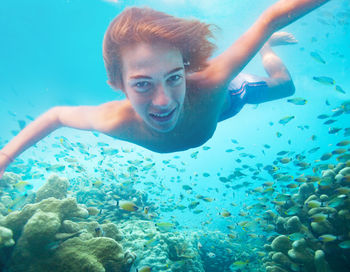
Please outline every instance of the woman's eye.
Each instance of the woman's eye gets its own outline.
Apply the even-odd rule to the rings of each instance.
[[[144,91],[148,90],[151,86],[151,85],[152,84],[147,81],[141,81],[143,82],[138,82],[134,85],[138,91]]]
[[[143,82],[139,82],[134,85],[137,87],[139,87],[144,88],[142,87],[146,87],[150,84],[149,83],[145,81]]]
[[[178,75],[175,75],[171,76],[168,80],[171,84],[175,84],[179,82],[181,82],[182,76]]]

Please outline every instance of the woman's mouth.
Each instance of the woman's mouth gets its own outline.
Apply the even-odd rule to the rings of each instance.
[[[174,115],[175,110],[176,108],[173,109],[173,110],[165,112],[159,113],[150,113],[148,114],[152,117],[151,118],[159,122],[165,122],[171,120],[171,119]]]

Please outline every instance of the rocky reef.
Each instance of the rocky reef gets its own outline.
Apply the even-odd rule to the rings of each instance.
[[[129,271],[135,256],[129,253],[125,253],[119,241],[123,238],[115,224],[111,223],[100,224],[89,217],[91,212],[83,205],[77,204],[76,198],[66,198],[68,185],[68,181],[53,175],[38,192],[35,199],[37,203],[26,204],[20,209],[0,218],[0,263],[1,271],[5,270],[10,272],[35,271],[91,271],[95,272],[110,271]]]
[[[339,163],[331,169],[324,170],[321,177],[309,177],[307,182],[302,184],[299,188],[298,192],[294,194],[287,200],[283,202],[276,202],[275,208],[280,214],[274,218],[275,231],[280,235],[269,237],[270,244],[265,244],[265,248],[269,253],[264,259],[264,263],[267,272],[303,271],[308,272],[346,271],[350,270],[350,238],[349,234],[350,224],[350,202],[349,195],[350,191],[349,187],[350,181],[350,162],[345,163]]]

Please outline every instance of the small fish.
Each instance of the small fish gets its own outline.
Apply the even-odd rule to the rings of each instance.
[[[103,186],[103,182],[100,180],[96,180],[98,181],[94,181],[92,184],[93,187],[97,188],[101,188]]]
[[[284,125],[291,121],[291,120],[295,118],[295,116],[285,116],[287,117],[283,117],[283,118],[279,120],[279,123]]]
[[[343,148],[339,148],[332,151],[333,156],[334,155],[337,155],[342,154],[348,151],[346,150],[348,149]]]
[[[32,185],[25,181],[20,181],[13,185],[14,188],[20,192],[24,192],[24,191],[33,189],[33,185]]]
[[[316,222],[318,223],[323,221],[327,219],[327,215],[326,214],[318,213],[319,214],[314,214],[314,215],[310,217],[310,221],[312,222]]]
[[[337,157],[336,160],[339,162],[348,162],[346,161],[350,160],[350,153],[346,153],[344,154],[343,154]]]
[[[147,215],[149,211],[149,207],[147,206],[145,206],[144,209],[144,213]]]
[[[343,176],[340,181],[344,183],[350,184],[350,175],[345,175],[347,176]]]
[[[13,112],[8,110],[9,115],[13,116],[11,117],[16,117],[17,114]]]
[[[336,194],[341,195],[346,195],[350,193],[350,188],[348,187],[340,187],[336,189],[335,190]]]
[[[18,123],[21,130],[24,129],[25,125],[26,127],[26,122],[23,120],[18,120]]]
[[[158,227],[159,230],[164,231],[169,231],[175,228],[175,224],[167,222],[157,222],[159,223],[155,223],[156,227]]]
[[[349,114],[350,112],[350,100],[346,100],[348,101],[343,102],[340,107],[345,113]]]
[[[326,243],[327,242],[331,242],[337,240],[337,236],[330,234],[325,234],[320,236],[317,238],[321,241]]]
[[[109,144],[101,142],[97,142],[97,146],[106,147],[104,146],[109,146]]]
[[[331,117],[337,117],[343,114],[344,112],[345,111],[341,108],[334,108],[336,109],[332,109],[333,113]]]
[[[299,183],[303,183],[308,181],[308,179],[304,177],[297,177],[299,178],[295,178],[294,180]]]
[[[289,216],[295,215],[299,213],[299,207],[295,206],[292,207],[285,211],[285,214]]]
[[[338,120],[333,119],[329,119],[327,120],[322,124],[328,125],[333,123],[337,121]]]
[[[131,212],[136,211],[139,209],[135,203],[131,201],[121,201],[117,200],[117,207],[118,207],[123,210]]]
[[[191,202],[188,206],[189,209],[193,209],[197,207],[200,203],[199,201],[195,201]]]
[[[344,241],[338,244],[338,246],[344,249],[349,249],[350,247],[350,240],[346,240],[348,241]]]
[[[290,162],[291,160],[291,158],[285,157],[284,158],[280,158],[278,159],[281,163],[286,164]]]
[[[344,136],[346,137],[350,136],[350,128],[345,128],[344,131]]]
[[[192,190],[193,190],[191,186],[185,184],[185,185],[182,186],[183,189],[187,191]]]
[[[303,233],[297,232],[289,235],[288,234],[288,238],[292,241],[300,240],[301,239],[305,237],[305,235]]]
[[[249,261],[250,260],[245,260],[247,261],[235,261],[232,265],[236,267],[243,267],[247,265],[248,265]]]
[[[102,228],[101,227],[97,227],[96,229],[95,227],[95,236],[98,237],[104,237],[104,232]]]
[[[211,259],[216,257],[215,253],[211,252],[208,252],[207,255],[210,259],[211,257]]]
[[[324,153],[321,157],[320,159],[324,161],[325,160],[327,160],[331,158],[332,157],[332,153],[328,152],[326,153]]]
[[[32,121],[34,121],[34,118],[32,116],[28,115],[26,115],[26,118]]]
[[[343,94],[347,93],[338,85],[336,85],[335,88],[335,90]]]
[[[290,152],[288,151],[281,151],[277,153],[278,156],[282,156],[287,154]]]
[[[345,146],[350,144],[350,140],[344,140],[342,141],[337,143],[336,145],[339,146]]]
[[[231,216],[231,213],[225,210],[226,211],[222,211],[221,213],[218,214],[226,218]]]
[[[236,239],[237,238],[237,234],[230,233],[229,232],[228,237],[232,239]]]
[[[196,152],[191,153],[190,157],[191,155],[191,158],[197,159],[197,154],[198,156],[199,151],[194,151]]]
[[[153,269],[149,266],[145,266],[139,269],[137,267],[136,272],[151,272],[152,270]]]
[[[327,206],[334,208],[336,208],[344,204],[344,199],[342,198],[336,197],[332,199],[327,203]]]
[[[194,214],[198,214],[203,212],[203,210],[202,210],[196,209],[198,210],[193,210],[193,212]]]
[[[316,52],[312,51],[311,53],[310,51],[310,56],[316,61],[320,63],[324,64],[326,63],[324,59]]]
[[[318,76],[320,77],[314,76],[313,79],[314,80],[322,84],[327,85],[333,85],[335,84],[335,80],[333,78],[325,76]]]
[[[300,185],[293,183],[288,184],[286,187],[292,189],[296,188]]]
[[[292,98],[287,100],[287,102],[297,105],[305,105],[307,102],[307,100],[303,98],[299,97],[295,97],[297,98]]]
[[[317,118],[320,119],[325,119],[331,117],[329,115],[325,114],[320,114],[322,115],[318,115]]]
[[[318,201],[315,200],[311,200],[307,202],[306,205],[308,208],[316,208],[321,206],[321,203]]]
[[[317,152],[320,148],[321,147],[316,147],[311,149],[307,152],[311,154]]]
[[[159,244],[160,240],[159,242],[159,239],[153,238],[149,240],[144,244],[144,248],[149,248],[154,246],[158,244]]]
[[[331,134],[335,134],[341,130],[343,128],[339,128],[333,127],[334,128],[329,128],[329,129],[328,133]]]

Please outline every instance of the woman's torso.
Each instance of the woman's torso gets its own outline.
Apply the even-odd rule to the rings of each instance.
[[[197,147],[203,144],[211,138],[215,131],[220,114],[223,108],[226,96],[227,90],[198,90],[195,83],[187,83],[187,91],[182,116],[179,120],[177,125],[172,131],[165,133],[161,133],[154,131],[147,126],[142,120],[133,110],[131,105],[128,100],[124,101],[125,105],[123,111],[127,111],[129,116],[133,115],[128,121],[123,123],[123,128],[111,132],[107,135],[139,145],[153,151],[161,153],[166,153],[187,150],[187,149]]]

